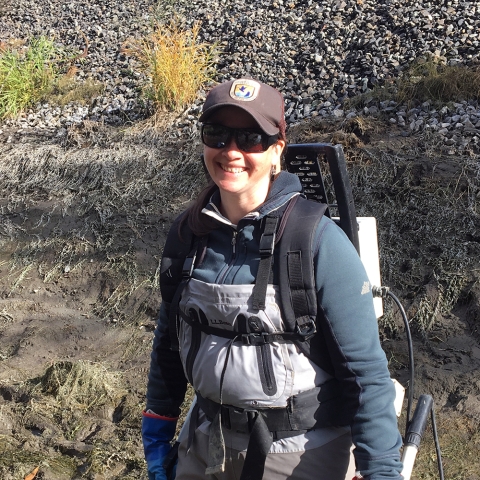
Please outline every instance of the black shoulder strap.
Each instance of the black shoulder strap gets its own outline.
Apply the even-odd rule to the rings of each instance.
[[[278,275],[280,291],[282,313],[287,329],[295,332],[309,339],[316,333],[317,305],[317,298],[315,284],[313,254],[313,243],[318,225],[327,208],[326,204],[316,202],[300,197],[294,206],[285,225],[278,247]],[[310,357],[310,342],[298,342],[299,347]]]
[[[166,302],[168,308],[171,304],[177,288],[181,280],[183,267],[186,258],[192,249],[194,243],[195,237],[185,221],[182,225],[181,232],[179,229],[184,213],[175,219],[169,230],[163,251],[160,270],[160,289],[163,302]]]
[[[181,295],[185,286],[192,273],[194,267],[198,249],[200,245],[204,245],[205,236],[200,238],[194,235],[186,222],[182,223],[183,213],[173,223],[168,233],[162,257],[160,272],[160,287],[162,298],[169,320],[170,348],[174,350],[178,350],[178,308]]]

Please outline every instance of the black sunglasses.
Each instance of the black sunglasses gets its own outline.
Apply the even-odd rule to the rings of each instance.
[[[276,143],[279,137],[278,135],[269,135],[260,130],[251,128],[241,129],[230,128],[219,124],[203,124],[201,128],[201,139],[204,144],[211,148],[219,149],[223,148],[230,143],[233,137],[238,148],[244,152],[249,153],[260,153],[265,151],[272,145]]]

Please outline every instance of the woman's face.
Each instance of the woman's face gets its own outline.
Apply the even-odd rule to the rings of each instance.
[[[233,137],[229,144],[219,149],[209,147],[204,145],[204,160],[208,171],[212,179],[219,188],[221,193],[228,194],[235,194],[251,200],[253,203],[258,202],[253,208],[264,202],[269,189],[272,165],[276,167],[276,171],[280,171],[280,158],[285,142],[281,139],[264,152],[256,153],[247,153],[240,150]],[[228,106],[220,109],[209,117],[208,122],[232,128],[259,128],[252,117],[242,109]]]

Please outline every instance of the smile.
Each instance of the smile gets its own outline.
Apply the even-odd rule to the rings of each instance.
[[[247,169],[243,168],[237,168],[229,167],[224,165],[220,165],[223,170],[229,173],[241,173],[245,171]]]

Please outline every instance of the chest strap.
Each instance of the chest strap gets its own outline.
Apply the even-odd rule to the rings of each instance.
[[[213,327],[204,323],[200,323],[197,319],[199,315],[185,314],[180,308],[178,314],[186,323],[194,329],[209,335],[215,335],[220,337],[242,342],[243,345],[252,345],[254,346],[267,344],[271,344],[275,342],[281,343],[298,341],[303,342],[309,339],[311,337],[303,332],[278,332],[274,333],[264,332],[241,332]],[[200,316],[204,318],[203,311]]]

